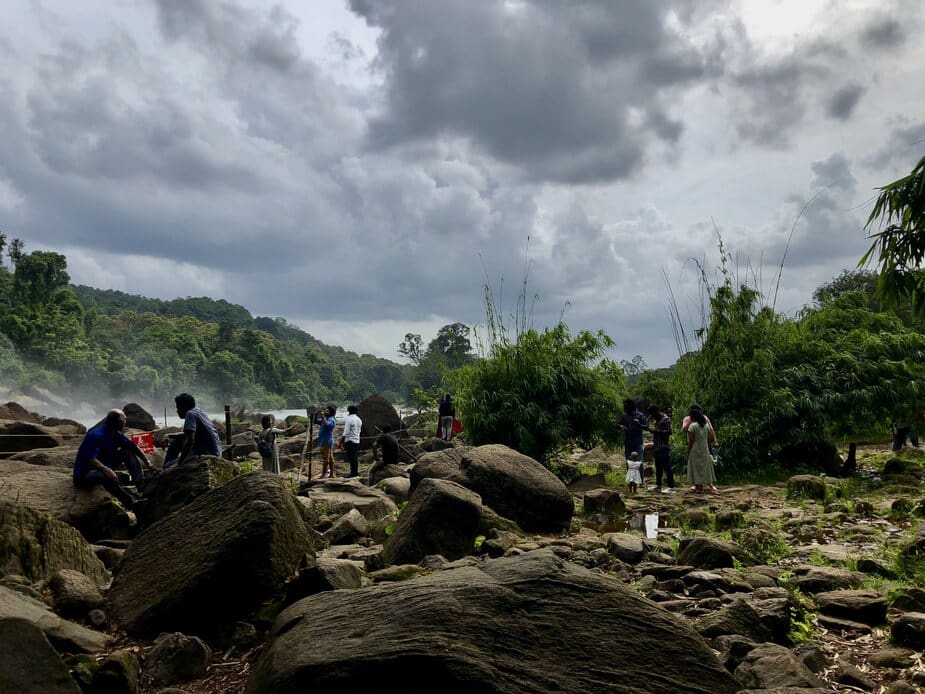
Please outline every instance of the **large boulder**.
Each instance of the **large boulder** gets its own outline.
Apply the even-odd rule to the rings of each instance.
[[[4,587],[0,586],[0,621],[7,619],[20,619],[28,622],[39,628],[57,650],[71,652],[98,652],[105,649],[109,641],[108,636],[63,619],[48,608],[44,603]]]
[[[414,467],[411,474],[411,488],[413,496],[416,487],[424,478],[440,478],[457,482],[480,495],[483,502],[501,515],[514,521],[526,531],[558,532],[568,527],[574,510],[574,502],[567,488],[558,478],[538,462],[503,445],[487,445],[478,447],[462,447],[425,454]]]
[[[47,514],[5,499],[0,499],[0,574],[12,574],[24,576],[34,582],[48,580],[58,569],[70,569],[78,571],[92,579],[98,586],[108,582],[107,571],[84,538],[73,528]]]
[[[478,531],[481,502],[479,496],[463,486],[446,480],[434,479],[425,479],[418,486],[400,517],[383,551],[383,559],[390,564],[414,564],[420,562],[425,556],[438,554],[452,561],[471,554]]]
[[[126,416],[126,427],[146,432],[151,432],[158,428],[155,420],[153,416],[137,403],[132,402],[125,404],[122,408]]]
[[[328,515],[336,518],[355,508],[369,523],[377,523],[398,513],[398,509],[394,502],[380,490],[368,487],[355,479],[349,480],[328,479],[321,481],[314,481],[306,487],[307,505],[314,515]]]
[[[68,669],[41,630],[35,625],[20,619],[0,618],[0,692],[8,693],[80,694],[80,689],[70,674]]]
[[[140,526],[146,527],[187,505],[203,494],[230,481],[237,473],[237,466],[230,461],[214,456],[199,456],[187,460],[166,472],[158,474],[145,483],[144,490],[145,502],[139,506],[136,513]]]
[[[41,448],[28,451],[24,451],[10,456],[9,460],[20,460],[33,465],[52,466],[72,470],[75,460],[78,448],[72,445],[63,445],[49,448]]]
[[[402,422],[392,403],[381,395],[375,393],[358,404],[358,415],[362,421],[360,450],[370,449],[378,436],[382,433],[382,429],[387,425],[392,428],[392,432],[397,434],[402,428]]]
[[[827,486],[823,478],[813,475],[796,475],[789,478],[787,484],[787,499],[807,499],[825,500],[827,496]]]
[[[36,423],[19,421],[0,421],[0,458],[8,458],[17,453],[40,448],[49,448],[63,445],[63,438],[53,430]]]
[[[102,539],[129,539],[134,533],[134,521],[122,506],[100,485],[88,490],[75,490],[71,471],[64,468],[32,465],[23,461],[0,460],[0,486],[4,491],[4,497],[17,499],[20,504],[45,513],[75,528],[90,542]]]
[[[287,577],[293,573],[305,553],[312,551],[312,541],[297,502],[280,477],[271,473],[253,472],[236,477],[226,484],[204,494],[188,505],[148,528],[127,549],[108,595],[114,617],[131,633],[146,634],[177,630],[187,633],[205,633],[243,617],[277,592]]]
[[[0,406],[0,420],[6,420],[26,422],[38,424],[42,423],[42,418],[37,413],[31,412],[17,402],[8,402]]]
[[[399,682],[406,691],[469,691],[483,694],[557,691],[562,693],[615,692],[730,694],[740,688],[699,635],[688,624],[611,578],[559,560],[549,548],[526,554],[433,573],[423,577],[356,590],[321,593],[295,603],[280,614],[272,628],[270,643],[257,663],[246,689],[249,694],[306,691],[374,691],[385,682]],[[639,653],[659,653],[658,669]]]

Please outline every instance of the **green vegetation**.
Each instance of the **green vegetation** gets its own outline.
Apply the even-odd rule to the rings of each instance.
[[[909,174],[883,187],[870,214],[867,224],[868,228],[877,222],[881,223],[881,230],[871,235],[872,244],[860,261],[862,266],[877,256],[880,267],[878,294],[890,305],[899,305],[905,300],[911,301],[916,315],[925,316],[925,271],[922,267],[925,260],[925,157],[923,157]]]
[[[705,282],[710,311],[700,332],[701,348],[684,355],[678,362],[673,385],[675,403],[701,402],[720,433],[724,465],[736,475],[779,462],[788,465],[818,465],[833,475],[834,443],[866,437],[879,428],[884,432],[890,419],[920,416],[921,403],[925,401],[925,335],[904,325],[893,312],[873,312],[865,295],[854,291],[825,293],[822,304],[806,309],[794,318],[785,317],[763,302],[763,295],[751,286],[736,285],[724,262],[718,287]]]
[[[623,372],[616,364],[601,358],[605,350],[614,344],[604,333],[582,332],[573,339],[564,323],[542,332],[532,329],[520,333],[515,340],[503,339],[493,344],[487,357],[461,369],[457,377],[457,409],[465,420],[467,440],[472,444],[501,443],[541,461],[576,442],[613,442],[617,436],[613,422],[619,401],[625,390]]]
[[[411,389],[413,368],[369,355],[359,355],[325,344],[281,318],[253,317],[244,307],[203,297],[164,301],[69,284],[66,257],[56,253],[40,251],[25,253],[21,242],[14,240],[4,261],[5,237],[0,233],[0,379],[12,386],[36,385],[64,391],[70,387],[102,397],[139,397],[152,403],[169,402],[177,392],[192,391],[204,403],[232,403],[258,407],[300,407],[327,400],[358,400],[377,391],[398,402]]]

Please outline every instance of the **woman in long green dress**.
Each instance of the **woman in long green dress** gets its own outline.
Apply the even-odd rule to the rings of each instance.
[[[707,484],[712,493],[718,494],[712,456],[710,454],[709,448],[710,444],[716,445],[716,436],[712,428],[708,425],[702,410],[692,407],[690,411],[691,423],[687,431],[688,449],[688,462],[687,473],[689,482],[693,485],[689,490],[693,492],[702,492]]]

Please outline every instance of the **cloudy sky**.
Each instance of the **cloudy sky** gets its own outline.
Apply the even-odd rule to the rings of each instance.
[[[0,229],[28,246],[65,253],[74,282],[163,298],[206,295],[242,304],[258,315],[284,316],[326,342],[393,358],[404,332],[420,332],[427,341],[445,322],[484,323],[483,284],[503,285],[502,311],[511,313],[528,258],[534,325],[547,325],[563,314],[574,330],[603,328],[616,340],[618,359],[641,353],[652,367],[671,363],[677,355],[667,312],[666,276],[685,316],[699,317],[696,257],[715,264],[718,230],[740,269],[773,296],[778,265],[793,229],[776,308],[792,313],[808,302],[815,287],[855,263],[865,248],[863,225],[875,187],[907,171],[925,152],[924,3],[883,0],[439,0],[4,0],[0,6]],[[796,224],[800,208],[819,192]]]

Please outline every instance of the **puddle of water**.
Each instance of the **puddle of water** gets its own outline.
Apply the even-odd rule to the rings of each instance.
[[[656,539],[658,535],[658,528],[665,527],[665,519],[660,517],[658,513],[647,513],[643,511],[638,511],[630,514],[625,518],[607,522],[601,525],[597,530],[601,533],[633,531],[643,533],[647,539]]]

